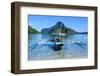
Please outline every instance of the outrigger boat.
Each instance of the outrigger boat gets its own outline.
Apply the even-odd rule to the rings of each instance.
[[[57,38],[52,40],[51,39],[52,44],[51,47],[54,51],[58,51],[61,50],[64,44],[61,39]]]
[[[59,38],[55,38],[51,40],[49,40],[53,43],[51,47],[54,51],[58,51],[61,50],[64,44],[63,41],[63,37],[61,37],[66,35],[64,34],[60,32],[61,33],[54,33],[53,35],[59,36],[57,37]]]
[[[37,42],[32,44],[29,48],[30,48],[32,49],[31,50],[42,44],[44,45],[48,45],[50,47],[55,51],[60,51],[63,47],[65,43],[78,45],[79,47],[84,48],[85,45],[87,45],[79,42],[71,42],[73,41],[68,42],[64,41],[64,38],[65,34],[61,33],[55,33],[52,35],[56,35],[55,36],[53,39],[49,40],[41,40]],[[33,48],[31,48],[31,47],[32,47]]]

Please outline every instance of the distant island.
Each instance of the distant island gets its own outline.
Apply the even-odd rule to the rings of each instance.
[[[63,22],[59,21],[55,24],[55,25],[49,28],[43,28],[40,33],[43,34],[48,34],[52,35],[54,33],[63,33],[67,35],[80,34],[88,34],[88,32],[78,32],[72,29],[65,26]],[[29,34],[35,34],[39,33],[39,31],[35,29],[30,26],[28,26],[28,30]]]
[[[47,34],[60,33],[58,32],[63,33],[67,35],[78,34],[87,34],[87,32],[78,32],[72,29],[65,26],[64,23],[63,23],[60,21],[58,21],[55,25],[49,28],[45,28],[41,30],[42,35],[43,34]]]

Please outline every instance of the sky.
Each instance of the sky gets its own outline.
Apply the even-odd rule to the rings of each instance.
[[[28,25],[29,25],[39,31],[42,31],[40,30],[44,28],[48,28],[52,26],[53,26],[59,21],[63,22],[65,26],[75,30],[75,31],[80,32],[87,32],[88,30],[88,17],[84,17],[74,16],[57,16],[43,15],[28,15]]]

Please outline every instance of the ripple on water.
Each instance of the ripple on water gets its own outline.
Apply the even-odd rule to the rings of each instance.
[[[53,38],[50,38],[52,37],[45,35],[37,34],[35,35],[31,35],[29,38],[28,46],[29,44],[28,53],[28,60],[45,60],[60,59],[68,59],[83,58],[87,58],[88,56],[88,48],[87,41],[88,43],[87,36],[88,35],[74,35],[67,37],[64,38],[64,45],[62,49],[63,50],[56,51],[56,52],[49,46],[48,41]],[[73,43],[78,43],[85,44],[80,46],[78,45]],[[42,43],[43,44],[39,44],[40,41],[45,42],[44,44]],[[35,47],[34,47],[36,42],[38,42],[38,45]]]

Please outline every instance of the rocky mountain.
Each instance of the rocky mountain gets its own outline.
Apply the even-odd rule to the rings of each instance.
[[[77,33],[76,31],[72,29],[65,26],[64,23],[63,23],[60,21],[58,21],[55,25],[49,28],[45,28],[41,30],[41,33],[44,34],[48,34],[59,33],[63,33],[67,35],[69,35]]]
[[[40,33],[38,31],[30,26],[28,26],[28,32],[29,34],[33,34]]]

